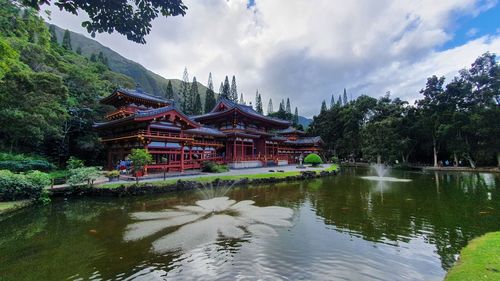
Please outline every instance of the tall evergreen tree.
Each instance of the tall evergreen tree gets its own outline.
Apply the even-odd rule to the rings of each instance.
[[[50,38],[52,43],[56,43],[56,44],[58,43],[57,39],[56,30],[55,32],[55,27],[54,25],[50,25],[49,28]]]
[[[332,109],[335,105],[334,95],[332,94],[331,96],[330,109]]]
[[[278,112],[283,113],[285,112],[285,108],[284,101],[282,98],[282,101],[280,103]]]
[[[327,101],[323,100],[321,106],[320,114],[321,113],[323,113],[327,111],[327,107],[326,102]]]
[[[167,99],[174,99],[174,94],[173,87],[170,80],[168,81],[170,82],[168,82],[165,95]]]
[[[242,104],[246,104],[244,100],[243,93],[240,93],[240,98],[239,103]]]
[[[80,46],[78,46],[76,50],[76,53],[80,55],[82,55],[82,50]]]
[[[274,112],[273,105],[271,97],[269,100],[267,114],[268,112],[268,115],[273,113]]]
[[[212,77],[211,73],[209,73],[207,88],[205,96],[205,105],[204,112],[207,113],[211,111],[214,107],[216,102],[215,95],[213,88],[213,84]]]
[[[229,81],[228,76],[226,76],[224,82],[221,93],[220,93],[222,97],[227,98],[225,99],[233,100],[231,95],[231,91]]]
[[[343,96],[343,102],[344,106],[348,104],[348,99],[346,90],[344,87]]]
[[[263,107],[261,95],[260,95],[257,90],[256,108],[256,111],[261,114],[263,114]]]
[[[219,90],[219,95],[222,96],[223,92],[223,82],[221,82]]]
[[[235,76],[233,75],[231,84],[230,89],[230,97],[232,101],[237,102],[238,102],[238,99],[237,88]]]
[[[68,50],[72,50],[71,40],[71,36],[69,30],[66,29],[64,33],[62,43],[62,47]]]
[[[184,113],[187,113],[191,106],[189,103],[190,102],[189,95],[190,88],[189,85],[189,79],[187,67],[185,67],[183,74],[183,78],[181,84],[181,88],[182,104],[181,108]]]
[[[293,118],[293,123],[294,125],[298,125],[299,124],[299,120],[298,109],[299,108],[295,107],[295,112]]]
[[[195,76],[193,76],[192,84],[191,84],[189,96],[189,106],[188,110],[189,114],[197,115],[201,114],[202,107],[201,102],[201,100],[198,89],[197,81]]]
[[[286,113],[291,115],[292,114],[291,111],[291,107],[289,98],[287,98],[286,105]]]
[[[341,107],[342,105],[342,97],[340,94],[337,100],[337,106]]]

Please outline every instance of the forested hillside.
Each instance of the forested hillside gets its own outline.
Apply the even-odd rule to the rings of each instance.
[[[108,109],[99,104],[98,100],[118,87],[134,87],[135,83],[133,79],[125,75],[111,71],[106,65],[99,61],[93,62],[71,50],[71,40],[65,40],[62,45],[52,38],[48,29],[35,10],[22,9],[5,0],[0,0],[0,119],[2,124],[0,128],[0,148],[5,151],[32,153],[46,156],[55,162],[63,163],[71,154],[84,159],[90,164],[98,162],[102,159],[102,148],[96,135],[91,128],[94,121],[102,117]]]
[[[99,56],[100,52],[106,58],[108,66],[112,71],[126,75],[134,79],[145,91],[157,95],[166,96],[168,82],[171,81],[176,101],[181,101],[181,85],[182,81],[179,79],[167,79],[147,69],[138,63],[137,63],[122,56],[113,50],[103,45],[96,41],[78,33],[69,31],[71,42],[71,46],[73,51],[81,53],[85,57],[90,58],[93,56]],[[58,42],[62,43],[65,31],[56,25],[51,25],[54,29]],[[198,82],[198,89],[200,93],[202,102],[204,102],[205,98],[206,86]],[[173,73],[172,76],[181,76],[183,73]],[[198,77],[198,80],[205,79],[205,77]]]

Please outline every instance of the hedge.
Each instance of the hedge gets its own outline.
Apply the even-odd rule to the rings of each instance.
[[[14,172],[25,172],[35,170],[43,171],[45,172],[53,170],[57,167],[46,160],[24,160],[20,161],[10,160],[5,161],[0,161],[0,170],[8,170]]]
[[[0,170],[0,200],[4,201],[24,199],[38,199],[42,194],[45,186],[48,186],[50,183],[50,179],[48,174],[38,171],[34,171],[24,174],[17,174],[7,170]]]

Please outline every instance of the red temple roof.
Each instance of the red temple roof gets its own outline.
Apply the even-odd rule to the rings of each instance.
[[[121,88],[116,90],[110,95],[102,99],[100,102],[104,104],[112,105],[118,107],[124,104],[130,104],[132,103],[141,104],[153,107],[163,107],[168,105],[172,105],[174,102],[173,100],[162,98],[164,97],[150,95],[139,88],[135,89],[129,89]]]

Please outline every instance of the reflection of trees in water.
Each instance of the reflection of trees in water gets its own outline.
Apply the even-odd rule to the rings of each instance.
[[[492,201],[487,200],[484,180],[476,175],[466,176],[456,173],[437,180],[426,176],[415,176],[413,182],[407,183],[387,183],[385,187],[375,183],[366,183],[360,182],[353,178],[330,178],[320,179],[310,185],[308,197],[315,209],[317,214],[323,218],[326,224],[334,225],[337,230],[361,237],[366,240],[387,243],[409,242],[412,237],[422,236],[427,242],[436,245],[437,251],[441,257],[443,268],[448,269],[454,261],[454,256],[472,238],[488,231],[497,230],[500,226],[500,222],[496,220],[499,212],[498,187]],[[435,188],[439,181],[439,191]]]

